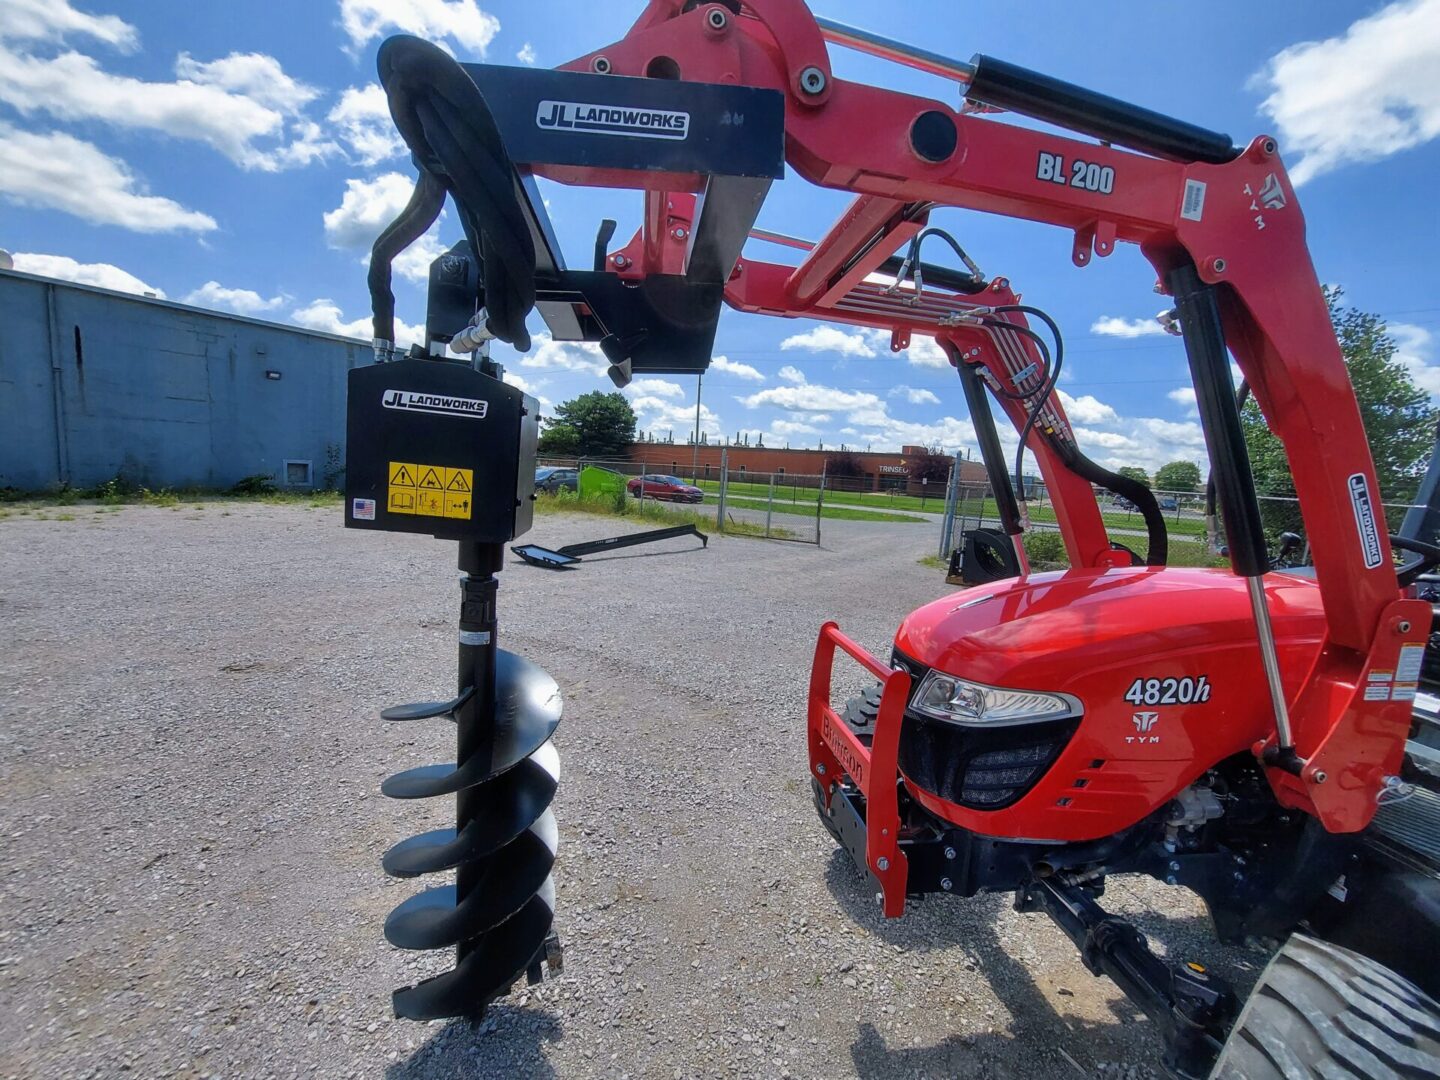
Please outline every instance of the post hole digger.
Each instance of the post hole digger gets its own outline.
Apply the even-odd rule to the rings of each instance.
[[[983,55],[963,63],[814,17],[800,0],[651,0],[628,33],[554,71],[463,64],[415,38],[391,39],[379,52],[380,80],[421,176],[411,203],[377,242],[370,269],[378,366],[352,373],[346,524],[460,538],[465,579],[459,697],[391,714],[398,719],[452,715],[461,733],[459,765],[387,782],[391,795],[460,793],[459,828],[386,856],[392,873],[459,868],[455,889],[427,892],[393,914],[386,932],[401,947],[460,947],[456,971],[396,995],[402,1016],[472,1015],[558,947],[551,933],[553,826],[545,812],[557,774],[546,748],[560,709],[553,682],[515,657],[488,667],[494,655],[494,549],[529,525],[515,470],[533,450],[533,404],[499,381],[485,344],[495,338],[528,349],[527,313],[536,308],[555,339],[599,342],[618,386],[639,373],[701,372],[709,362],[720,308],[887,328],[897,352],[916,334],[934,336],[956,370],[1020,575],[933,602],[903,620],[888,661],[873,658],[830,623],[821,630],[810,681],[807,754],[820,818],[874,881],[887,917],[923,893],[1014,892],[1019,909],[1045,913],[1158,1025],[1166,1068],[1177,1076],[1434,1076],[1440,1068],[1436,935],[1440,912],[1440,793],[1406,753],[1432,611],[1412,582],[1440,560],[1432,535],[1387,536],[1366,437],[1305,243],[1303,216],[1272,138],[1237,147],[1223,136]],[[1054,392],[1065,361],[1060,327],[979,266],[929,215],[939,205],[1003,214],[1069,229],[1077,267],[1131,242],[1152,265],[1184,339],[1231,562],[1228,571],[1168,567],[1164,521],[1150,491],[1086,458]],[[1208,904],[1221,939],[1285,942],[1246,1003],[1197,957],[1158,958],[1139,931],[1100,907],[1107,874],[1142,873],[1195,890]],[[1228,366],[1231,354],[1289,458],[1314,561],[1313,576],[1271,571]],[[643,191],[642,227],[613,251],[614,222],[602,223],[589,269],[566,267],[534,186],[534,178]],[[769,187],[788,163],[802,179],[856,196],[818,243],[765,234],[805,252],[795,266],[751,260],[741,253]],[[432,224],[448,195],[466,236],[432,266],[425,346],[396,357],[390,260]],[[1000,445],[991,398],[1039,464],[1073,569],[1032,575],[1024,557],[1025,490]],[[838,79],[826,43],[862,50],[960,83],[962,107]],[[1149,534],[1143,555],[1109,540],[1095,496],[1097,486],[1137,505]],[[836,711],[829,696],[837,651],[868,669],[880,685]],[[397,484],[397,467],[436,471],[442,488]],[[1044,121],[1069,135],[1005,123],[997,109]],[[444,494],[456,474],[476,490],[469,502]]]

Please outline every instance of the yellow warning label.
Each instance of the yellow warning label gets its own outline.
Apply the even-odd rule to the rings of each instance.
[[[470,521],[473,511],[473,470],[413,463],[389,462],[387,510],[392,513],[442,517]]]

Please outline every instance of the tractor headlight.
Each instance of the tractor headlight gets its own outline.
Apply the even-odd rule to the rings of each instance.
[[[961,725],[996,726],[1066,718],[1081,715],[1081,702],[1071,695],[1028,690],[997,688],[931,670],[922,680],[910,703],[910,708],[928,717]]]

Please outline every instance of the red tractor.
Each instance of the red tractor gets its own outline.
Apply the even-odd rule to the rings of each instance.
[[[552,71],[461,64],[417,39],[395,38],[380,51],[380,77],[421,174],[414,201],[378,243],[371,268],[378,360],[394,359],[389,261],[453,199],[467,237],[433,268],[424,357],[470,353],[493,375],[483,344],[494,337],[528,349],[527,314],[537,308],[555,339],[599,341],[618,386],[638,373],[700,373],[709,362],[720,307],[888,329],[897,352],[917,334],[935,338],[958,373],[1019,575],[939,599],[905,617],[888,658],[873,658],[829,623],[821,630],[809,689],[809,766],[820,819],[872,879],[887,917],[925,893],[1013,892],[1020,910],[1047,913],[1075,942],[1088,969],[1111,977],[1159,1026],[1165,1067],[1178,1077],[1436,1076],[1439,1072],[1440,785],[1433,727],[1416,705],[1433,611],[1416,582],[1440,561],[1433,518],[1423,513],[1389,536],[1363,425],[1305,242],[1304,218],[1274,138],[1246,143],[982,55],[963,63],[814,17],[801,0],[651,0],[628,33]],[[1060,329],[998,276],[985,276],[955,237],[928,222],[935,206],[961,207],[1051,224],[1071,232],[1076,266],[1137,244],[1185,342],[1230,561],[1228,570],[1167,567],[1166,523],[1151,491],[1086,458],[1054,392],[1065,359]],[[1198,957],[1157,958],[1140,932],[1099,906],[1110,874],[1144,873],[1204,897],[1220,940],[1273,942],[1279,951],[1245,1004]],[[1231,357],[1289,457],[1314,566],[1273,570],[1241,431]],[[573,184],[641,189],[644,225],[626,245],[612,249],[613,221],[602,225],[588,269],[566,268],[532,185],[533,175]],[[1039,464],[1073,569],[1031,574],[1025,556],[1025,486],[1000,449],[992,398]],[[787,165],[806,181],[855,194],[845,215],[816,243],[753,229],[767,189]],[[445,987],[443,1009],[474,1014],[530,965],[551,925],[543,911],[496,950],[476,947]],[[960,106],[836,78],[826,44],[862,50],[960,83]],[[1110,540],[1095,491],[1133,503],[1149,531],[1143,553]],[[836,649],[871,671],[878,686],[836,711],[829,692]],[[796,265],[757,261],[741,254],[752,234],[803,251]],[[1043,121],[1073,135],[1003,122],[1002,110]]]

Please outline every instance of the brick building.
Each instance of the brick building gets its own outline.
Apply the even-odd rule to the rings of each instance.
[[[746,476],[786,478],[787,483],[805,483],[805,478],[817,478],[828,471],[827,462],[838,455],[840,450],[783,449],[759,446],[640,442],[629,448],[630,461],[645,471],[672,473],[688,478],[719,478],[723,452],[733,480]],[[832,476],[826,485],[851,490],[901,490],[916,494],[944,481],[932,481],[924,485],[911,479],[908,455],[925,453],[922,447],[905,446],[900,453],[847,452],[862,465],[863,476],[842,478]],[[960,460],[962,482],[984,483],[984,471],[979,462]]]

